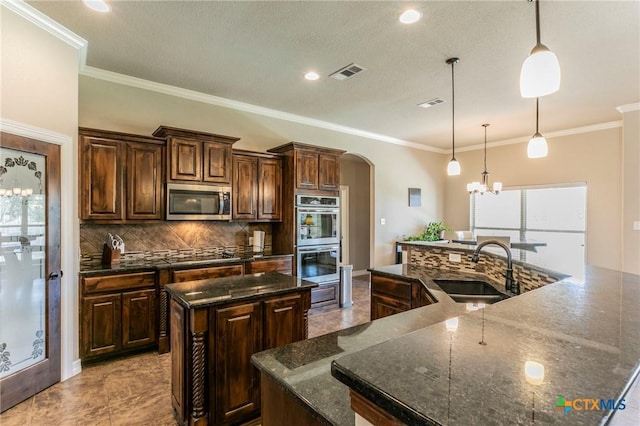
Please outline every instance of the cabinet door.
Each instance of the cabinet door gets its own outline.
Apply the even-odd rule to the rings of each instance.
[[[169,159],[170,169],[169,174],[170,180],[187,181],[202,181],[202,169],[203,165],[202,152],[202,142],[195,140],[172,137],[168,141]]]
[[[123,146],[121,142],[105,138],[86,136],[81,135],[80,140],[81,153],[80,158],[80,165],[81,169],[79,172],[81,180],[80,193],[80,218],[86,220],[123,220],[122,180],[123,176],[122,154]]]
[[[203,145],[204,156],[203,181],[208,182],[224,183],[228,184],[231,182],[232,162],[232,152],[230,144],[211,142],[204,142]]]
[[[257,208],[257,158],[249,156],[239,155],[233,155],[233,162],[234,175],[233,184],[233,204],[232,213],[233,219],[248,220],[255,219]]]
[[[156,331],[155,289],[150,289],[133,292],[126,292],[122,294],[122,349],[144,346],[156,342]]]
[[[278,159],[259,158],[258,163],[258,193],[257,197],[258,203],[257,220],[266,220],[277,221],[282,219],[282,162]]]
[[[215,337],[215,402],[215,424],[230,423],[244,419],[258,413],[260,408],[260,390],[258,370],[251,363],[251,356],[262,349],[262,342],[261,335],[262,321],[261,302],[247,304],[215,310]]]
[[[175,271],[172,272],[172,282],[181,282],[206,279],[243,275],[244,269],[242,264],[238,264],[234,265],[218,266],[212,267],[191,269]]]
[[[264,345],[263,349],[266,350],[292,343],[304,339],[304,323],[302,299],[301,293],[294,295],[272,299],[264,302]]]
[[[318,171],[318,189],[323,190],[330,190],[335,191],[339,190],[340,181],[339,176],[339,158],[334,155],[321,153],[318,157],[319,166]]]
[[[296,150],[296,187],[299,189],[318,189],[318,155],[316,152],[301,150]]]
[[[162,146],[156,145],[128,142],[127,147],[127,167],[126,172],[127,202],[126,219],[162,220],[163,198]]]
[[[379,294],[373,293],[371,295],[371,321],[402,312],[407,311],[411,309],[411,305],[410,301],[395,298]]]
[[[109,294],[109,295],[85,297],[82,303],[82,322],[81,341],[83,358],[106,354],[118,351],[121,347],[121,329],[120,325],[121,311],[121,294]]]

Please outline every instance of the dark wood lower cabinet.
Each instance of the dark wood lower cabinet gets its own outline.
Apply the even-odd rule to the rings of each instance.
[[[281,426],[285,425],[306,426],[326,426],[328,422],[323,422],[319,420],[317,414],[313,413],[306,403],[301,402],[294,397],[291,392],[284,389],[279,383],[263,372],[260,377],[261,395],[261,426]]]
[[[212,395],[216,409],[214,413],[215,419],[215,424],[228,424],[259,415],[260,399],[259,372],[251,363],[251,356],[262,350],[261,334],[262,324],[262,303],[258,302],[219,309],[215,311],[213,327],[215,332],[210,334],[212,340],[211,347],[215,349],[215,390]]]
[[[156,282],[154,272],[139,272],[125,274],[82,277],[80,281],[81,296],[80,301],[80,354],[82,361],[98,360],[142,348],[151,348],[157,343]]]
[[[153,289],[130,292],[126,292],[122,294],[122,347],[125,349],[149,345],[155,343],[156,339],[156,316],[155,312],[156,306],[156,290]]]
[[[299,292],[276,296],[270,296],[244,303],[231,301],[226,304],[207,307],[188,308],[172,297],[170,304],[170,320],[172,371],[171,398],[178,422],[182,424],[199,424],[222,425],[238,424],[259,416],[261,397],[259,371],[251,364],[251,356],[259,351],[305,339],[308,331],[307,313],[310,307],[310,288]]]
[[[406,311],[411,309],[411,302],[380,294],[372,293],[371,296],[371,318],[372,320],[381,318]]]
[[[392,315],[419,307],[428,305],[436,301],[425,288],[421,282],[410,279],[406,281],[379,275],[372,271],[371,278],[371,321],[377,319]]]
[[[120,320],[121,306],[121,298],[120,294],[112,294],[108,295],[85,297],[82,303],[82,347],[81,349],[84,359],[111,353],[120,350],[121,346]]]

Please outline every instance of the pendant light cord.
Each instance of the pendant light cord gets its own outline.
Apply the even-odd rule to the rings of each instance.
[[[541,43],[540,27],[539,10],[539,2],[538,0],[534,0],[535,4],[536,16],[536,37],[537,37],[536,41],[536,45],[540,45]]]
[[[536,134],[539,134],[539,98],[536,98]]]
[[[483,124],[484,130],[484,171],[486,174],[487,170],[487,160],[486,162],[487,157],[486,153],[487,147],[487,126],[490,124]]]
[[[456,160],[455,159],[455,90],[454,67],[455,61],[452,61],[451,64],[452,86],[452,159]]]

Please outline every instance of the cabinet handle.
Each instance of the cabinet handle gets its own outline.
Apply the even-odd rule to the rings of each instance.
[[[51,272],[48,277],[48,279],[49,281],[58,279],[63,277],[63,272],[62,269],[59,273],[59,274],[55,272]]]

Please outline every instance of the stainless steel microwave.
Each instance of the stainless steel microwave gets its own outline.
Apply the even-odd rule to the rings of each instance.
[[[231,188],[222,186],[189,184],[167,183],[167,207],[166,220],[231,220]]]

